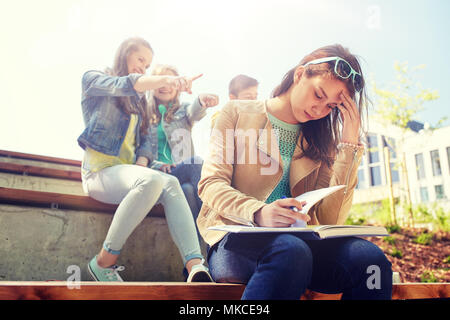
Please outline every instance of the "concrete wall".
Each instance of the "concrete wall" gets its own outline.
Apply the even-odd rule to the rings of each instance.
[[[57,280],[65,280],[71,275],[67,273],[67,268],[71,265],[78,265],[81,269],[81,281],[92,280],[87,272],[87,263],[100,250],[113,216],[113,214],[41,208],[0,204],[0,281],[11,280],[34,281]],[[119,266],[124,264],[126,268],[121,274],[126,281],[183,281],[182,270],[182,261],[178,249],[172,241],[165,218],[147,217],[136,229],[127,241],[118,262]]]

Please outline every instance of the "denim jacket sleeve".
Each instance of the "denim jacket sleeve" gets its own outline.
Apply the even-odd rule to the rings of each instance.
[[[136,96],[139,100],[140,96],[134,88],[135,82],[143,75],[139,74],[133,73],[126,76],[112,76],[100,71],[88,71],[82,76],[82,81],[83,93],[87,96]]]
[[[198,121],[202,119],[206,114],[206,109],[208,108],[203,107],[200,102],[199,97],[197,97],[192,104],[191,104],[186,108],[186,112],[188,120],[191,125],[196,121]]]
[[[147,134],[140,135],[140,144],[139,146],[136,150],[136,159],[142,156],[148,159],[149,164],[151,163],[155,160],[153,155],[151,151],[151,141],[150,136],[147,132]]]

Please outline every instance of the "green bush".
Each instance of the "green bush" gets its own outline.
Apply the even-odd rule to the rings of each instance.
[[[387,226],[391,229],[390,233],[394,233],[400,231],[400,227],[396,226],[395,222],[391,220],[391,216],[389,199],[383,199],[382,201],[360,204],[356,204],[351,207],[350,213],[346,223],[357,225],[371,223],[375,222],[375,223]],[[412,207],[414,222],[417,223],[431,223],[435,230],[441,230],[446,232],[450,232],[450,213],[436,203],[432,203],[429,205],[420,204]],[[402,218],[410,219],[409,212],[409,207],[396,203],[397,223],[401,222]]]
[[[437,278],[434,276],[433,272],[429,271],[424,271],[421,276],[421,282],[430,283],[432,283],[437,282]]]
[[[437,227],[441,230],[448,232],[450,232],[450,214],[449,212],[445,212],[443,208],[439,207],[436,211],[436,217],[437,217],[436,221]]]
[[[390,236],[386,236],[388,237],[384,237],[383,240],[383,241],[388,243],[388,244],[396,246],[395,245],[395,238]]]
[[[390,255],[394,257],[399,258],[401,259],[403,256],[403,254],[401,250],[395,247],[389,252]]]
[[[430,245],[432,242],[433,235],[431,233],[427,233],[423,232],[414,239],[413,240],[414,243],[425,245]]]
[[[352,206],[350,212],[347,222],[350,224],[366,224],[369,222],[375,221],[380,224],[385,225],[390,223],[390,208],[389,199],[385,199],[380,202],[367,203],[361,204],[356,204]]]
[[[413,209],[415,220],[415,222],[424,223],[431,223],[437,230],[441,230],[446,232],[450,232],[450,213],[446,211],[436,203],[432,203],[432,204],[428,206],[422,204],[416,205]]]
[[[365,218],[361,217],[351,216],[349,216],[346,221],[345,224],[350,225],[364,225],[366,222]]]
[[[393,233],[397,233],[401,232],[401,227],[399,225],[393,224],[388,224],[385,226],[387,231],[389,231],[387,232],[391,234]]]

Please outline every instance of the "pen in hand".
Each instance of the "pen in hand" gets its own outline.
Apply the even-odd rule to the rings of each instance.
[[[290,226],[292,227],[306,227],[307,224],[306,221],[298,219],[297,218],[295,223]],[[297,213],[304,214],[306,214],[307,213],[302,213],[297,207],[293,206],[289,207],[289,209]],[[282,199],[285,199],[286,197],[287,196],[282,196]]]

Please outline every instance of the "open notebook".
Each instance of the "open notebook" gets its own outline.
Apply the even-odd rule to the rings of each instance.
[[[308,239],[317,239],[317,240],[329,238],[352,236],[387,236],[389,235],[385,227],[377,226],[334,225],[325,225],[301,227],[276,228],[262,227],[256,227],[240,225],[223,225],[219,226],[214,226],[207,229],[236,233],[297,233],[300,237]]]
[[[335,237],[354,236],[388,236],[388,232],[384,227],[374,226],[335,225],[318,225],[306,226],[303,220],[299,220],[288,228],[272,228],[255,226],[252,222],[237,216],[231,215],[224,215],[224,217],[240,224],[238,225],[222,225],[209,227],[208,229],[236,233],[259,233],[263,232],[280,233],[298,233],[302,238],[317,239],[322,239]],[[345,185],[341,185],[319,189],[305,193],[295,198],[300,201],[306,201],[306,205],[302,207],[301,213],[305,214],[319,201],[345,187]]]

